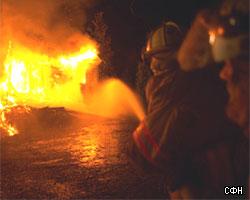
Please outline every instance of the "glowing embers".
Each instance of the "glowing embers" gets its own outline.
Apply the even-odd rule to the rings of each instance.
[[[77,110],[77,106],[83,104],[83,97],[79,85],[88,83],[87,76],[88,71],[94,69],[99,63],[98,53],[95,44],[91,43],[83,45],[78,52],[70,53],[53,57],[41,53],[35,52],[17,43],[12,43],[10,40],[7,51],[7,54],[4,61],[0,79],[0,127],[9,133],[9,135],[15,135],[18,131],[13,126],[9,124],[5,114],[11,112],[16,112],[16,110],[10,109],[18,105],[19,105],[26,109],[26,106],[38,107],[51,106],[53,107],[60,106]]]
[[[3,134],[7,134],[9,136],[13,136],[17,134],[18,134],[18,132],[17,128],[13,125],[13,121],[18,117],[28,113],[30,112],[30,108],[27,106],[19,106],[15,103],[13,98],[11,97],[7,97],[5,100],[1,99],[0,106],[0,129],[1,133],[3,130]]]

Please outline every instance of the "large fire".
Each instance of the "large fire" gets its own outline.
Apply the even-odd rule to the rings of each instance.
[[[8,122],[7,114],[18,105],[18,112],[29,112],[29,107],[58,106],[62,106],[71,109],[76,109],[77,105],[82,105],[84,96],[83,96],[79,86],[87,83],[87,75],[88,71],[96,67],[99,62],[97,48],[95,43],[89,43],[81,46],[78,52],[71,52],[53,57],[39,52],[34,51],[16,42],[9,40],[8,45],[7,52],[4,60],[1,64],[3,69],[0,75],[0,127],[4,130],[11,136],[17,134],[18,130]]]

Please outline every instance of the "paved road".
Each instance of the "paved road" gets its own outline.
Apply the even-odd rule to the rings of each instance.
[[[19,136],[1,139],[1,199],[17,199],[21,198],[32,199],[68,199],[91,198],[162,198],[166,197],[163,187],[162,181],[157,175],[147,174],[136,169],[127,158],[125,148],[130,134],[137,124],[134,120],[128,119],[111,120],[103,119],[90,119],[86,118],[76,127],[59,132],[51,130],[35,136]]]

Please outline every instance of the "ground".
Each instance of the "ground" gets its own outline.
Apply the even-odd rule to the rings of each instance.
[[[138,170],[128,158],[126,152],[126,145],[134,128],[138,125],[134,120],[125,118],[112,120],[99,118],[95,120],[93,117],[85,117],[77,128],[68,129],[59,133],[51,130],[37,135],[34,137],[20,135],[13,137],[1,139],[1,199],[68,199],[95,198],[166,198],[163,181],[158,175],[149,174],[145,172]]]

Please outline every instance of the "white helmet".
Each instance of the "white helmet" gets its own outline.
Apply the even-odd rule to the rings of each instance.
[[[216,62],[220,62],[229,59],[237,57],[247,57],[248,59],[249,53],[249,4],[248,0],[228,0],[224,2],[218,14],[214,17],[215,19],[209,25],[209,42],[212,46],[212,51],[213,57]]]
[[[249,4],[248,0],[225,0],[220,9],[212,12],[207,10],[204,12],[202,12],[197,16],[182,45],[180,48],[178,55],[178,60],[182,69],[187,70],[204,67],[212,63],[216,62],[220,62],[225,60],[234,58],[239,57],[249,59]]]

